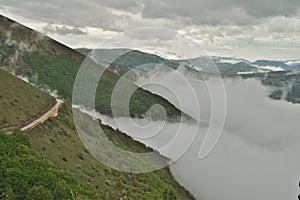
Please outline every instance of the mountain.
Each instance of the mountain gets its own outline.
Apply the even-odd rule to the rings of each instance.
[[[221,74],[228,75],[240,74],[244,74],[261,73],[268,72],[268,70],[263,70],[246,63],[242,62],[233,64],[223,63],[218,63],[216,64]]]
[[[154,55],[156,55],[162,58],[169,60],[182,60],[183,58],[183,57],[174,52],[168,51],[164,49],[147,48],[146,50],[143,50],[143,52]]]
[[[253,62],[240,58],[218,57],[214,56],[210,57],[205,56],[184,60],[168,60],[168,59],[135,50],[121,49],[98,49],[94,51],[94,56],[103,62],[109,61],[114,57],[118,57],[114,62],[116,67],[115,69],[119,74],[123,74],[132,68],[142,64],[151,63],[153,64],[162,63],[171,67],[177,69],[180,63],[184,62],[187,69],[201,74],[210,76],[216,73],[224,77],[257,78],[261,80],[263,84],[272,88],[269,96],[274,99],[284,99],[293,103],[300,103],[300,94],[299,90],[300,86],[298,75],[298,71],[300,67],[298,64],[298,60],[290,61],[280,61],[260,60]],[[79,51],[87,55],[92,51],[88,49],[76,49]]]
[[[207,63],[212,63],[212,60],[219,69],[221,74],[231,75],[235,74],[252,73],[264,73],[274,71],[300,71],[300,60],[284,61],[261,60],[258,60],[254,62],[241,58],[220,57],[216,56],[206,57],[208,56],[198,57],[199,58],[187,59],[198,69],[202,69],[205,71],[209,71],[212,65],[208,66]]]
[[[247,60],[239,58],[219,57],[207,57],[207,56],[183,60],[170,60],[146,53],[135,50],[121,49],[98,49],[93,52],[95,57],[104,62],[110,60],[114,57],[119,57],[113,62],[116,67],[115,69],[120,74],[122,74],[134,67],[148,63],[156,64],[158,63],[166,65],[171,67],[177,69],[180,63],[184,62],[187,69],[196,71],[198,73],[209,75],[216,73],[215,67],[217,67],[219,73],[224,77],[231,77],[240,76],[244,78],[254,77],[261,79],[262,83],[273,88],[269,96],[274,99],[284,99],[290,102],[295,103],[300,102],[300,94],[299,90],[300,86],[298,75],[299,66],[297,60],[291,61],[290,62],[263,60],[259,60],[252,63]],[[92,50],[84,49],[77,49],[79,51],[87,54]],[[291,64],[290,67],[287,63]]]
[[[121,75],[132,68],[140,67],[146,64],[150,64],[153,65],[158,64],[165,65],[174,69],[177,69],[183,61],[186,67],[190,67],[198,71],[201,70],[210,74],[212,67],[211,65],[216,64],[221,74],[231,75],[241,73],[256,73],[264,71],[250,65],[248,60],[241,59],[237,59],[221,57],[214,57],[210,58],[206,57],[202,57],[184,60],[180,59],[177,60],[164,58],[167,56],[165,55],[161,55],[165,57],[161,57],[155,54],[152,54],[136,50],[124,49],[97,49],[93,51],[93,58],[102,63],[108,63],[119,67],[116,67],[113,69]],[[85,55],[90,55],[88,54],[93,50],[81,48],[76,50]]]
[[[52,90],[57,90],[58,95],[68,100],[71,100],[74,82],[78,71],[85,58],[82,54],[67,47],[53,40],[52,39],[2,16],[0,16],[0,46],[1,44],[0,56],[1,68],[11,72],[28,78],[30,82],[42,88],[48,88]],[[134,93],[130,101],[129,109],[132,116],[141,117],[146,114],[152,105],[158,103],[164,106],[170,119],[178,118],[181,112],[166,100],[156,95],[139,88]],[[113,72],[113,66],[105,71],[98,85],[96,95],[96,108],[101,114],[112,115],[110,99],[115,85],[121,76]],[[134,83],[127,81],[129,87]],[[97,67],[105,67],[97,64],[94,64]]]
[[[234,64],[242,63],[251,64],[251,62],[247,60],[242,58],[238,58],[224,57],[213,56],[211,57],[215,62],[219,63],[223,63]]]
[[[285,62],[275,61],[263,60],[259,60],[252,63],[252,64],[256,66],[261,67],[268,68],[268,66],[271,70],[273,68],[274,70],[279,69],[276,71],[285,70],[290,70],[290,66],[284,63]]]
[[[295,71],[300,71],[300,62],[299,64],[295,64],[291,65],[291,69]]]
[[[28,78],[31,83],[35,83],[38,87],[46,89],[57,90],[59,95],[66,99],[64,105],[59,109],[57,117],[49,119],[26,133],[15,130],[10,136],[0,130],[0,157],[1,161],[0,174],[0,190],[1,198],[8,199],[119,199],[162,199],[166,196],[174,196],[178,199],[194,199],[182,186],[176,182],[167,168],[144,174],[136,174],[120,172],[110,168],[96,160],[83,145],[76,131],[72,115],[72,107],[70,101],[73,82],[80,64],[85,57],[81,54],[51,39],[6,18],[2,16],[0,20],[1,28],[0,36],[1,40],[1,68],[20,76]],[[8,123],[12,124],[19,123],[36,115],[44,109],[54,98],[23,81],[1,70],[0,75],[0,106],[4,107],[8,105],[7,110],[0,109],[0,117],[3,124]],[[123,149],[134,152],[148,152],[153,150],[138,142],[123,133],[114,130],[104,125],[99,122],[107,137],[116,145]],[[169,113],[174,112],[174,116],[181,114],[170,103],[158,96],[140,89],[133,104],[140,103],[141,107],[137,106],[133,114],[142,114],[142,109],[150,103],[156,102],[164,105],[169,109]],[[105,82],[114,83],[120,77],[108,70],[105,75]],[[98,86],[102,89],[110,90],[111,85]],[[143,161],[143,167],[152,163]],[[167,158],[160,156],[161,160],[168,162]],[[98,103],[98,109],[103,112],[103,108]],[[107,105],[103,103],[105,110]],[[88,131],[90,127],[85,127]],[[124,158],[119,158],[125,162]]]
[[[230,75],[260,73],[267,73],[273,71],[300,71],[300,60],[285,61],[258,60],[254,62],[241,58],[222,57],[214,56],[209,57],[207,56],[202,56],[195,58],[184,59],[180,57],[176,56],[172,53],[164,51],[155,51],[155,50],[144,52],[136,50],[124,49],[95,49],[93,52],[93,58],[102,63],[111,64],[111,69],[118,74],[121,75],[129,71],[132,67],[134,68],[148,64],[153,64],[151,65],[159,64],[168,66],[176,70],[184,61],[186,67],[205,73],[215,73],[214,66],[217,66],[220,74],[226,75]],[[76,50],[87,56],[93,50],[84,48],[81,48]]]
[[[288,60],[283,62],[288,65],[289,65],[292,70],[296,71],[300,71],[300,60]]]
[[[269,70],[263,70],[249,64],[249,61],[247,61],[243,59],[238,59],[219,57],[211,57],[203,56],[205,57],[201,57],[190,59],[188,60],[192,67],[197,70],[204,73],[218,73],[222,75],[229,75],[246,74],[267,72]]]
[[[292,67],[296,65],[300,64],[300,60],[298,59],[294,60],[289,60],[281,61],[288,65]]]
[[[93,52],[93,58],[102,63],[107,63],[120,66],[123,67],[127,66],[130,67],[136,67],[141,66],[141,65],[150,63],[153,64],[160,64],[168,66],[173,68],[177,68],[179,64],[178,62],[172,60],[166,59],[157,55],[144,52],[136,50],[124,49],[94,49]],[[83,54],[87,55],[93,50],[89,49],[86,49],[82,48],[76,50]]]

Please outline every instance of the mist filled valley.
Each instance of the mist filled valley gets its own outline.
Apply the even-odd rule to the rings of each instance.
[[[210,77],[204,80],[197,71],[190,72],[183,68],[163,70],[160,64],[146,70],[136,69],[134,71],[136,84],[167,99],[188,115],[193,117],[197,121],[185,119],[179,123],[159,121],[154,121],[149,117],[145,119],[113,118],[81,108],[82,111],[100,120],[104,123],[129,135],[135,139],[153,148],[174,161],[170,166],[171,171],[178,182],[184,186],[198,199],[208,200],[227,199],[272,199],[276,200],[293,199],[298,194],[298,177],[294,175],[299,173],[300,165],[298,161],[299,143],[300,139],[298,117],[300,113],[300,105],[287,102],[286,100],[273,100],[269,96],[274,88],[262,85],[261,80],[257,78],[244,79],[238,76],[231,78]],[[213,141],[217,138],[221,134],[219,140],[215,146]],[[213,94],[209,94],[209,90],[219,91]],[[222,92],[224,88],[226,92],[226,98]],[[208,149],[199,148],[206,145]],[[208,144],[203,144],[204,138]],[[146,127],[141,131],[140,126]],[[225,115],[224,123],[221,122]],[[208,151],[212,148],[211,152],[199,152]],[[205,157],[200,156],[207,153]],[[181,80],[178,76],[182,76]]]

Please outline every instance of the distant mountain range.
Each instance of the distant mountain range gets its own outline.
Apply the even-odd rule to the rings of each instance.
[[[206,56],[200,56],[196,58],[187,59],[183,59],[175,54],[171,52],[163,51],[150,51],[144,52],[136,50],[124,49],[97,49],[93,51],[93,57],[99,62],[105,63],[109,63],[113,61],[114,64],[118,64],[123,66],[132,67],[136,67],[143,64],[147,63],[158,64],[163,64],[173,68],[177,68],[183,60],[189,64],[189,66],[198,71],[210,72],[213,66],[217,66],[221,74],[231,75],[236,74],[242,74],[263,73],[275,71],[300,71],[300,60],[275,61],[271,60],[259,60],[252,62],[246,59],[240,58],[223,57],[213,56],[210,57]],[[81,48],[76,50],[85,55],[87,55],[93,50],[89,49]]]
[[[179,59],[167,59],[159,56],[169,57],[168,55],[160,53],[160,56],[135,50],[125,49],[97,49],[93,51],[93,58],[99,62],[110,64],[113,66],[120,66],[114,70],[120,75],[121,75],[130,69],[147,64],[151,64],[155,65],[160,64],[166,65],[172,68],[176,69],[180,66],[183,66],[190,71],[199,72],[203,75],[207,75],[208,76],[218,74],[224,77],[231,77],[254,78],[260,79],[263,84],[272,88],[269,96],[274,99],[284,99],[293,103],[300,103],[300,60],[275,61],[271,60],[260,60],[253,62],[241,58],[219,57],[214,56],[212,57],[204,56],[185,60]],[[76,50],[83,54],[88,55],[92,50],[88,49],[78,49]]]

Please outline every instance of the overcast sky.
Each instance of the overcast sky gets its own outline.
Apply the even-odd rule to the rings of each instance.
[[[93,48],[102,41],[119,33],[131,29],[145,27],[160,27],[173,29],[194,39],[198,43],[208,50],[211,55],[241,57],[253,60],[260,59],[300,59],[300,0],[192,0],[188,1],[176,0],[56,0],[0,0],[0,13],[48,35],[65,44],[74,48],[83,47]]]

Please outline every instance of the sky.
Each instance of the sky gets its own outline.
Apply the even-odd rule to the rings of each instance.
[[[50,1],[42,0],[0,0],[0,14],[4,15],[43,33],[73,48],[85,47],[94,48],[101,42],[128,30],[146,27],[158,27],[172,29],[179,33],[191,38],[208,51],[210,55],[236,57],[240,57],[252,60],[264,59],[283,60],[300,59],[300,0],[261,0],[257,1],[241,0],[189,0],[185,1],[177,0],[87,0],[82,1],[76,0],[54,0]]]

